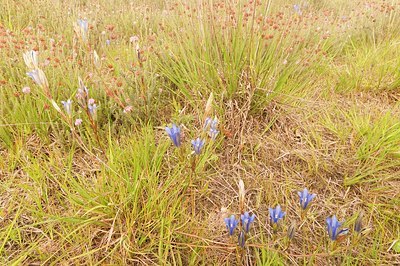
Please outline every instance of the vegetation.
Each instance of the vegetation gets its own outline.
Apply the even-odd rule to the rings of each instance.
[[[3,265],[394,265],[400,262],[400,207],[400,3],[394,0],[274,1],[247,0],[171,1],[152,0],[18,1],[3,0],[0,9],[0,261]]]

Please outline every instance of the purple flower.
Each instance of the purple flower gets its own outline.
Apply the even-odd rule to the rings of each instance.
[[[254,221],[255,217],[255,214],[253,214],[250,216],[249,212],[245,212],[245,213],[241,215],[241,219],[243,230],[244,228],[245,233],[248,233],[250,229],[251,225]]]
[[[207,131],[210,126],[212,119],[209,117],[207,117],[204,124],[203,129],[203,131]]]
[[[235,215],[231,215],[229,218],[225,218],[224,220],[227,228],[229,232],[229,235],[233,235],[234,231],[238,224],[238,220],[236,220]]]
[[[316,194],[309,194],[309,192],[305,187],[303,191],[299,191],[298,194],[300,198],[300,204],[303,210],[306,210],[312,200],[315,198]]]
[[[88,31],[88,21],[85,19],[78,19],[77,22],[80,28],[82,28],[83,31],[86,32]]]
[[[195,152],[196,155],[200,154],[201,150],[203,147],[205,143],[205,141],[199,138],[195,139],[197,140],[192,140],[191,143]]]
[[[300,5],[296,4],[293,6],[295,12],[299,15],[302,15],[302,11],[301,10]]]
[[[94,103],[95,104],[88,104],[88,108],[89,112],[92,117],[95,117],[97,110],[98,106]]]
[[[38,68],[26,73],[35,83],[43,88],[48,88],[49,85],[46,77],[44,73],[41,69]]]
[[[218,120],[217,118],[211,119],[213,118],[207,117],[205,121],[205,123],[203,129],[204,131],[208,131],[208,133],[212,140],[215,140],[219,132],[217,128]]]
[[[172,124],[172,127],[166,127],[165,129],[170,138],[175,146],[178,147],[181,145],[181,141],[180,139],[181,137],[180,132],[181,132],[179,127],[174,124]]]
[[[342,225],[342,223],[338,221],[335,215],[334,215],[330,218],[329,216],[326,220],[328,234],[331,240],[335,241],[339,235],[343,235],[347,233],[348,231],[348,229],[339,230]]]
[[[77,22],[78,28],[80,33],[82,37],[82,40],[85,41],[87,40],[89,27],[88,21],[85,19],[78,19]]]
[[[68,99],[67,101],[61,101],[62,104],[66,113],[69,115],[71,115],[72,111],[72,100]]]
[[[89,90],[84,84],[81,78],[78,78],[79,86],[79,87],[76,94],[76,98],[80,101],[82,105],[85,105],[85,103],[88,97],[89,91]]]
[[[276,224],[284,217],[286,213],[284,212],[282,212],[280,205],[277,205],[275,209],[271,208],[269,208],[270,219],[272,224]]]
[[[77,119],[76,119],[74,124],[76,125],[74,126],[80,126],[81,125],[83,120],[79,118]]]

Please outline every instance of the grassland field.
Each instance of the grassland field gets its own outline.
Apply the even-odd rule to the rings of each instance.
[[[92,0],[70,1],[44,0],[0,0],[0,265],[400,265],[400,0],[288,0]],[[300,192],[308,188],[310,197],[303,199]]]

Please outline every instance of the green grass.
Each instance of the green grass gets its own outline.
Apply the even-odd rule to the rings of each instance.
[[[400,5],[395,1],[370,2],[362,0],[353,3],[344,0],[300,2],[243,0],[227,1],[95,1],[57,2],[45,0],[37,3],[6,1],[0,7],[0,207],[0,263],[6,265],[366,265],[392,265],[399,263],[400,219],[399,211],[400,129],[400,53]],[[256,218],[243,250],[237,244],[237,232],[229,238],[223,218],[244,211],[255,212]],[[32,49],[39,50],[39,65],[49,81],[49,89],[35,85],[28,75],[22,54]],[[335,214],[350,230],[349,236],[339,243],[332,244],[326,233],[325,218]],[[89,89],[89,96],[99,105],[95,118],[78,106],[79,77]],[[318,195],[305,216],[301,213],[297,192],[305,187]],[[286,214],[277,233],[272,232],[267,208],[281,205]],[[181,125],[183,146],[175,149],[163,129],[172,123]],[[219,134],[214,142],[203,130],[205,117],[219,118]],[[89,22],[89,37],[86,43],[73,29],[78,18],[87,18]],[[193,155],[190,141],[200,136],[207,141],[200,155]],[[360,211],[364,213],[362,237],[356,238],[353,227]],[[297,223],[297,233],[289,245],[286,233],[293,221]],[[239,202],[238,182],[241,178],[245,182],[246,196],[244,202]],[[73,99],[73,112],[67,115],[60,102]],[[293,4],[300,4],[302,15],[294,13]],[[94,64],[94,50],[100,56],[101,65]],[[139,38],[138,46],[129,40],[133,35]],[[31,93],[25,94],[21,89],[30,86]],[[83,120],[80,126],[73,125],[78,118]]]

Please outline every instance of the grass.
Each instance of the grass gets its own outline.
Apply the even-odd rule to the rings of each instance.
[[[18,3],[7,0],[0,7],[0,207],[0,263],[7,265],[355,265],[394,265],[400,262],[399,172],[400,168],[400,60],[399,3],[395,1],[317,1],[301,2],[241,0],[229,1],[96,1],[56,2],[48,0]],[[229,238],[223,218],[244,211],[255,213],[256,218],[243,249],[237,246],[237,233]],[[25,73],[29,71],[21,54],[33,49],[38,51],[40,67],[46,76],[50,86],[37,86]],[[351,231],[342,241],[330,241],[324,219],[335,214]],[[305,215],[299,206],[297,192],[305,187],[318,195]],[[275,234],[269,221],[268,208],[280,204],[286,215]],[[175,148],[163,129],[172,123],[179,125],[182,131],[182,147]],[[205,117],[219,118],[217,139],[211,140],[203,130]],[[87,42],[73,29],[76,21],[87,17],[89,26]],[[193,156],[190,141],[200,136],[207,141],[200,155]],[[357,236],[353,228],[360,212],[364,212],[362,236]],[[79,98],[79,77],[90,91],[88,97]],[[98,106],[96,115],[90,115],[86,101],[92,97]],[[238,183],[241,178],[245,185],[245,201],[239,203]],[[297,224],[295,238],[289,242],[286,234],[293,221]],[[72,114],[67,114],[60,102],[73,99]],[[301,15],[292,7],[300,4]],[[76,119],[82,119],[81,125],[75,125]],[[96,64],[94,51],[100,56]]]

